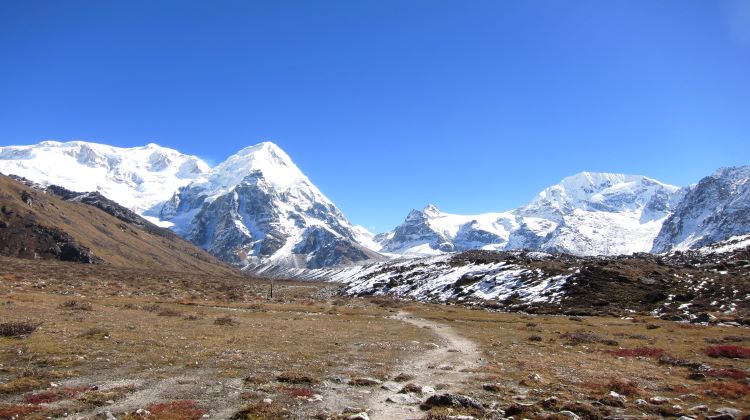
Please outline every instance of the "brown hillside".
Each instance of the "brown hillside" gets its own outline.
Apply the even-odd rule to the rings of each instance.
[[[32,259],[55,259],[88,263],[99,263],[121,267],[198,272],[214,274],[236,275],[237,271],[221,262],[203,250],[181,238],[121,220],[96,207],[82,203],[65,201],[57,196],[25,185],[4,175],[0,175],[0,255]]]

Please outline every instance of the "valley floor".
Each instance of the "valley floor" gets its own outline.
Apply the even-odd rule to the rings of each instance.
[[[0,418],[217,418],[261,419],[292,418],[364,418],[363,411],[372,419],[411,418],[443,419],[452,416],[536,418],[600,418],[626,415],[707,417],[721,410],[734,414],[750,412],[750,332],[744,328],[673,323],[637,313],[629,317],[577,317],[496,313],[462,307],[408,303],[381,298],[344,298],[332,284],[276,281],[272,299],[268,280],[235,277],[212,278],[192,273],[134,271],[101,266],[0,258]]]

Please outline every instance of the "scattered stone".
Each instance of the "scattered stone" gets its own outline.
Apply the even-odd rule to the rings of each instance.
[[[429,386],[423,386],[422,389],[422,393],[428,395],[430,395],[435,394],[436,390],[433,388]]]
[[[436,369],[441,370],[450,371],[448,370],[453,370],[455,369],[453,365],[447,364],[441,364],[437,366]]]
[[[472,408],[482,410],[483,408],[480,404],[471,398],[463,395],[446,393],[439,395],[432,395],[424,402],[419,406],[424,410],[428,410],[434,407],[445,407],[468,408]]]
[[[350,380],[349,384],[355,386],[370,386],[381,385],[382,383],[381,381],[374,378],[366,377],[362,377],[360,378],[354,378]]]
[[[540,404],[542,407],[548,410],[556,410],[556,408],[559,404],[560,403],[559,398],[555,396],[551,396],[541,401]]]
[[[386,382],[380,387],[383,389],[393,392],[397,392],[401,390],[401,386],[398,384],[394,382]]]
[[[698,405],[688,409],[688,411],[693,412],[707,412],[708,410],[708,406],[704,405]]]
[[[369,420],[369,416],[365,411],[357,413],[348,416],[346,420]]]
[[[694,417],[686,416],[683,415],[683,416],[678,417],[678,420],[695,420],[695,418]]]
[[[712,323],[717,321],[717,318],[711,314],[704,312],[699,314],[690,322],[697,323]]]
[[[610,391],[608,395],[600,399],[599,402],[607,406],[614,407],[624,408],[628,399],[625,396],[621,395],[614,391]]]
[[[542,381],[542,377],[538,374],[537,373],[533,373],[528,376],[528,379],[534,382],[540,382]]]
[[[558,412],[558,414],[569,418],[573,420],[580,420],[580,417],[576,414],[571,411],[567,410],[563,410],[563,411]]]
[[[402,405],[415,405],[419,404],[421,400],[417,397],[411,394],[396,394],[387,398],[386,401],[389,402]]]
[[[731,416],[734,420],[740,418],[742,414],[740,410],[734,408],[728,407],[721,407],[714,410],[714,413],[721,415],[727,415]]]
[[[728,414],[716,414],[718,415],[708,416],[705,418],[708,420],[737,420],[732,416]]]
[[[269,405],[273,403],[273,400],[269,398],[265,398],[267,399],[263,399],[263,403],[267,404]]]
[[[105,412],[106,420],[117,420],[117,419],[111,412],[107,411]]]
[[[670,400],[671,399],[661,396],[654,396],[650,398],[649,397],[649,402],[656,405],[661,405],[669,402]]]

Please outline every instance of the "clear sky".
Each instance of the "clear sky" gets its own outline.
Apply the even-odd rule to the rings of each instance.
[[[585,170],[643,174],[678,186],[692,183],[721,166],[750,164],[750,2],[689,0],[537,1],[396,0],[356,1],[153,1],[4,0],[0,2],[0,145],[30,144],[45,140],[83,140],[133,147],[153,142],[218,163],[242,147],[269,139],[285,149],[308,177],[356,223],[380,232],[399,224],[410,210],[434,202],[446,211],[466,214],[513,209],[563,177]]]

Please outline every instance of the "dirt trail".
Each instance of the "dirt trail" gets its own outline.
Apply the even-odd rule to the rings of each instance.
[[[401,384],[389,383],[372,391],[362,402],[372,420],[387,419],[416,419],[422,417],[423,413],[419,408],[419,403],[425,400],[432,392],[421,395],[398,393],[404,383],[412,383],[433,389],[437,393],[456,392],[460,391],[462,384],[475,375],[475,369],[481,365],[481,353],[475,343],[461,336],[450,326],[418,317],[405,312],[401,312],[391,318],[420,327],[431,329],[439,339],[434,349],[419,353],[394,368],[394,373],[405,373],[413,376],[413,379]],[[344,395],[339,395],[334,398],[338,400],[336,405],[341,405],[348,397]],[[394,391],[386,389],[387,385],[393,385]]]

